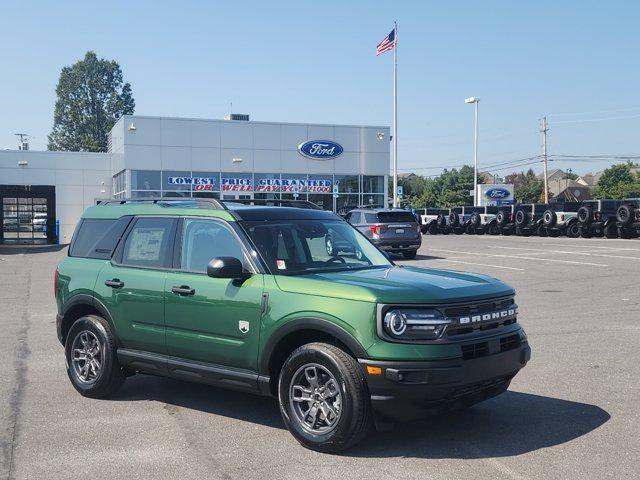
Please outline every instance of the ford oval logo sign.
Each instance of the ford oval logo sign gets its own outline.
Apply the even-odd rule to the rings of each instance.
[[[503,199],[508,197],[512,194],[509,190],[502,188],[490,188],[485,192],[485,196],[492,199]]]
[[[315,140],[302,143],[298,146],[298,150],[303,156],[317,160],[327,160],[335,158],[339,156],[343,153],[343,148],[340,144],[327,140]]]

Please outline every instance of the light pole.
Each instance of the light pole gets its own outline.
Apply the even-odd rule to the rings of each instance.
[[[475,104],[474,127],[474,187],[473,192],[474,206],[478,206],[477,197],[477,180],[478,176],[477,167],[477,158],[478,136],[478,109],[480,98],[476,97],[470,97],[465,99],[465,103],[470,104]]]

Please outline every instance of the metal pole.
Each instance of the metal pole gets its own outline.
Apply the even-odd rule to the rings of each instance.
[[[473,196],[474,202],[474,206],[478,206],[477,197],[477,177],[478,179],[477,170],[477,160],[478,138],[478,115],[479,101],[475,101],[475,106],[474,132],[474,192]]]
[[[546,120],[546,116],[542,118],[542,127],[541,131],[543,134],[543,165],[544,187],[544,203],[548,203],[548,183],[547,164],[548,160],[547,155],[547,133],[548,129]]]
[[[394,35],[395,39],[393,67],[394,68],[393,81],[393,156],[393,207],[398,207],[398,198],[397,191],[398,187],[397,166],[397,91],[397,52],[398,46],[397,23],[394,21]]]

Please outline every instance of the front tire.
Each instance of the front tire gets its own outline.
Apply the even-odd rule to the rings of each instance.
[[[335,346],[323,343],[310,343],[297,348],[285,361],[279,376],[278,393],[281,414],[285,424],[292,435],[304,446],[310,449],[327,453],[338,452],[353,446],[362,439],[371,427],[372,417],[369,393],[362,368],[354,358]]]
[[[109,396],[116,392],[125,380],[126,375],[118,361],[116,352],[117,348],[115,337],[108,322],[103,318],[96,315],[88,315],[77,319],[70,329],[65,342],[65,350],[67,373],[73,386],[81,395],[92,398],[101,398]]]

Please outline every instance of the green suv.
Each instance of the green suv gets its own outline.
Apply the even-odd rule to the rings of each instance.
[[[313,204],[288,202],[288,206],[265,206],[199,199],[166,200],[112,201],[86,209],[74,235],[66,258],[58,265],[55,275],[58,338],[65,347],[67,373],[75,389],[86,397],[101,398],[113,394],[128,376],[141,373],[165,376],[277,397],[284,424],[301,444],[316,451],[337,452],[360,441],[371,427],[415,419],[447,409],[461,409],[504,392],[515,375],[531,358],[527,338],[518,322],[513,288],[485,275],[395,265],[362,234],[337,215],[313,208]],[[339,242],[351,245],[347,252],[328,253],[324,242],[328,231]]]

